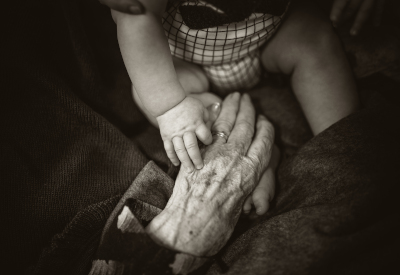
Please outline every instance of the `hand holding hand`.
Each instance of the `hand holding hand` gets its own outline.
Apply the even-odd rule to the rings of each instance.
[[[150,222],[146,230],[155,241],[166,247],[193,255],[200,256],[211,256],[215,254],[224,246],[231,235],[240,215],[244,201],[257,185],[261,176],[268,166],[274,142],[274,129],[271,123],[264,117],[260,116],[255,121],[255,111],[248,94],[241,97],[237,92],[228,96],[223,102],[221,112],[213,127],[213,131],[224,133],[227,137],[215,135],[213,143],[203,150],[204,164],[203,169],[187,173],[181,169],[176,181],[173,193],[164,210]]]
[[[385,0],[334,0],[330,16],[331,19],[335,26],[341,22],[341,21],[346,20],[354,16],[354,21],[350,30],[350,35],[357,35],[361,29],[368,18],[374,13],[374,25],[379,25],[380,19],[382,13]]]
[[[181,162],[188,172],[192,172],[194,168],[193,165],[198,169],[203,168],[203,162],[197,140],[197,138],[206,145],[212,144],[212,136],[210,130],[210,128],[207,123],[210,119],[208,110],[205,108],[200,100],[190,97],[186,97],[182,102],[162,115],[158,116],[157,119],[164,145],[167,155],[173,164],[177,166]]]

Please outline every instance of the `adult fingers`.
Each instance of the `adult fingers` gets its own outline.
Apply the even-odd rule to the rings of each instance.
[[[183,136],[183,140],[188,154],[194,165],[197,169],[201,169],[203,167],[203,163],[200,151],[198,145],[196,135],[192,132],[185,132]]]
[[[256,213],[259,215],[265,214],[268,210],[270,202],[273,198],[275,194],[275,178],[274,171],[272,167],[268,167],[266,171],[263,174],[258,184],[254,190],[252,194],[252,200],[254,205],[256,209]]]
[[[142,14],[146,11],[145,10],[144,6],[137,0],[99,0],[100,3],[107,6],[112,9],[115,10],[125,13],[134,14]]]
[[[372,9],[374,5],[374,0],[365,0],[362,4],[357,14],[356,18],[350,31],[350,34],[353,35],[357,35],[359,31],[366,21],[370,15],[372,11]]]
[[[224,99],[219,116],[218,117],[212,127],[212,132],[223,132],[229,136],[234,125],[239,108],[240,100],[240,93],[236,92],[229,95]]]
[[[255,167],[257,171],[264,171],[266,168],[270,160],[273,148],[274,142],[274,137],[275,133],[272,125],[263,115],[259,115],[256,126],[256,133],[252,143],[246,155],[259,167]]]
[[[360,6],[364,0],[351,0],[348,4],[345,11],[344,18],[345,19],[347,19],[353,16],[357,11],[360,7]]]
[[[192,172],[194,168],[192,163],[186,150],[186,148],[182,138],[180,137],[174,137],[172,140],[172,142],[174,146],[175,152],[182,164],[186,169],[188,172]]]
[[[239,152],[239,153],[244,154],[246,153],[252,141],[254,135],[255,115],[255,110],[250,98],[248,94],[244,94],[241,99],[240,103],[240,107],[238,113],[235,124],[230,135],[228,139],[229,143],[233,143]]]
[[[252,194],[250,194],[246,199],[244,204],[243,207],[243,211],[246,215],[247,214],[251,211],[251,206],[253,202],[252,198]]]
[[[164,143],[164,147],[168,157],[175,166],[178,166],[180,163],[178,158],[175,152],[173,144],[170,140],[165,140]]]
[[[343,12],[349,1],[350,0],[335,0],[332,7],[331,11],[330,18],[334,23],[338,23],[340,20]]]

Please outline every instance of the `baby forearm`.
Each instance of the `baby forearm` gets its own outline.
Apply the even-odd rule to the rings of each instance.
[[[152,115],[157,116],[163,114],[181,102],[186,96],[184,91],[177,78],[169,48],[161,23],[161,17],[154,13],[149,12],[144,15],[120,15],[115,16],[118,30],[118,39],[123,59],[129,75],[137,93],[144,106]]]

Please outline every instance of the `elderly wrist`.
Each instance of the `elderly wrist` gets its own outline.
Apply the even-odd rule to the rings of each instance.
[[[178,247],[177,244],[182,236],[179,235],[178,225],[181,224],[181,219],[183,215],[179,209],[172,211],[166,208],[151,221],[145,229],[149,236],[157,243],[169,249],[182,252],[188,253],[193,255],[190,250],[185,249],[183,250]]]

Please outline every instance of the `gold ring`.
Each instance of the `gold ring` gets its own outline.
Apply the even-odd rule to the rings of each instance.
[[[221,131],[217,131],[219,132],[214,132],[213,131],[212,136],[216,136],[224,138],[227,143],[228,137],[229,136],[225,133]]]

